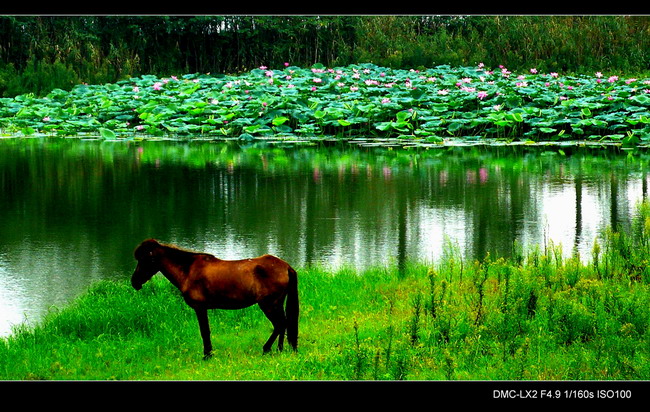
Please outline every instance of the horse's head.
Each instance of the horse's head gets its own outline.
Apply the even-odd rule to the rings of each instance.
[[[157,262],[157,251],[160,245],[156,240],[150,239],[141,243],[134,251],[134,256],[138,263],[132,276],[131,281],[132,285],[136,290],[140,290],[143,284],[150,280],[152,276],[159,271],[159,266]]]

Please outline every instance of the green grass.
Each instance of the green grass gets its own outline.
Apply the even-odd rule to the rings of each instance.
[[[0,341],[0,379],[7,380],[643,380],[650,379],[649,309],[650,273],[635,260],[648,257],[644,246],[647,220],[639,219],[637,236],[605,233],[587,264],[576,257],[560,258],[555,246],[506,259],[487,258],[482,261],[464,261],[453,251],[434,264],[409,264],[402,268],[380,267],[359,271],[348,268],[334,270],[312,267],[299,270],[301,310],[299,351],[262,355],[262,345],[270,333],[270,324],[256,307],[238,311],[213,311],[211,315],[212,337],[216,355],[209,361],[202,360],[202,346],[194,313],[182,301],[177,290],[158,274],[137,293],[126,281],[101,281],[68,307],[50,315],[36,328],[21,327],[10,337]]]

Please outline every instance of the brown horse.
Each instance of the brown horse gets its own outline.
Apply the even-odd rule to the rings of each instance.
[[[297,280],[297,273],[288,263],[274,256],[266,255],[255,258],[231,261],[221,260],[210,254],[187,251],[171,245],[160,244],[157,240],[149,239],[141,243],[134,252],[135,258],[138,262],[131,280],[132,286],[137,290],[155,274],[159,271],[174,285],[180,290],[185,301],[196,312],[204,347],[204,359],[210,358],[212,349],[207,309],[241,309],[257,304],[273,325],[273,332],[263,347],[264,354],[269,352],[274,342],[278,338],[278,349],[283,351],[284,335],[286,330],[288,343],[296,350],[298,335],[298,314],[299,310]],[[285,297],[287,301],[286,314],[284,307]]]

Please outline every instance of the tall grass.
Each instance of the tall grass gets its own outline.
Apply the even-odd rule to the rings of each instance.
[[[263,65],[273,68],[281,67],[287,61],[296,66],[310,66],[317,62],[329,67],[369,62],[382,66],[407,69],[445,64],[456,66],[472,66],[481,62],[493,67],[501,64],[520,71],[535,67],[542,72],[647,72],[649,16],[429,16],[256,16],[232,15],[228,16],[0,16],[0,96],[7,97],[28,93],[44,96],[55,88],[69,89],[80,82],[92,84],[109,83],[144,74],[163,76],[184,73],[232,73],[246,71]]]
[[[650,380],[650,278],[647,267],[650,232],[650,206],[642,204],[629,233],[606,231],[600,236],[591,259],[586,262],[576,255],[559,260],[556,246],[548,245],[508,258],[492,257],[470,262],[451,249],[436,263],[410,263],[401,267],[377,267],[363,270],[310,267],[299,270],[301,304],[300,351],[262,355],[261,347],[270,332],[270,325],[258,308],[235,311],[214,311],[210,314],[215,355],[210,361],[202,361],[198,326],[193,313],[182,301],[176,289],[158,274],[140,292],[133,291],[127,281],[102,281],[66,308],[52,313],[36,328],[19,327],[11,337],[0,340],[0,380],[25,380],[29,379],[224,380]]]

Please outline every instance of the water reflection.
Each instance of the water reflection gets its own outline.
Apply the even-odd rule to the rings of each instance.
[[[0,334],[9,332],[9,325],[26,319],[37,320],[53,305],[63,305],[97,279],[129,277],[134,267],[132,251],[141,240],[150,237],[209,252],[228,260],[273,252],[298,267],[311,264],[365,266],[404,262],[409,259],[437,259],[449,241],[468,258],[510,254],[515,240],[525,246],[550,242],[561,243],[568,254],[573,248],[588,256],[592,241],[602,227],[627,225],[636,202],[647,194],[647,155],[612,152],[594,154],[587,149],[491,148],[442,148],[426,150],[358,147],[350,145],[315,146],[267,144],[240,145],[236,142],[103,142],[66,139],[0,140],[0,216]]]

